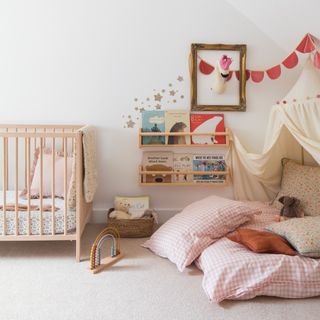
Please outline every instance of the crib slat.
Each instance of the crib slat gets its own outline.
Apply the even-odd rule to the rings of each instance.
[[[63,155],[64,149],[64,142],[65,134],[65,130],[64,127],[61,131],[62,135],[61,140],[61,151]]]
[[[44,137],[44,147],[46,147],[46,137]],[[45,127],[43,130],[43,131],[45,135],[47,130]]]
[[[19,228],[18,215],[18,191],[19,187],[18,182],[18,172],[19,160],[18,149],[19,151],[18,144],[19,144],[18,137],[16,137],[15,140],[15,234],[18,235]]]
[[[72,138],[72,156],[74,152],[74,140],[76,139]],[[74,129],[72,129],[72,133],[74,133]]]
[[[34,154],[35,154],[37,146],[37,139],[35,135],[34,140]],[[36,134],[37,133],[37,129],[35,127],[34,129],[34,133]]]
[[[51,178],[52,182],[52,235],[55,235],[55,138],[52,138],[52,180]]]
[[[4,237],[6,234],[6,196],[7,186],[6,167],[6,139],[8,138],[3,138],[3,233],[2,233]]]
[[[25,135],[24,144],[24,154],[25,152],[24,157],[24,189],[27,190],[27,138]],[[25,128],[25,133],[27,133],[27,128]]]
[[[28,228],[27,232],[29,236],[31,234],[30,230],[31,232],[31,166],[30,149],[30,145],[31,143],[30,138],[27,138],[27,192],[28,192],[27,196],[28,206],[27,210],[28,216],[27,221],[28,219]]]
[[[67,138],[64,138],[63,141],[63,145],[64,163],[64,233],[66,236],[67,232],[67,212],[68,208],[67,203],[67,191],[68,193],[67,186],[67,178],[68,174],[67,167]]]
[[[40,227],[39,234],[42,235],[43,231],[43,138],[40,138],[39,156],[40,162],[40,194],[39,192],[40,200]]]
[[[8,137],[5,141],[5,149],[6,155],[5,159],[6,163],[5,161],[6,167],[6,190],[8,190],[9,182],[9,175],[8,166],[9,160],[8,156],[9,158],[8,149]],[[9,132],[9,130],[7,127],[6,132]]]

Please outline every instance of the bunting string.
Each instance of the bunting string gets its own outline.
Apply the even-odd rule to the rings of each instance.
[[[281,75],[282,69],[284,67],[288,69],[291,69],[297,66],[299,62],[299,58],[297,52],[304,54],[310,54],[312,57],[314,66],[320,70],[320,40],[314,36],[309,33],[304,36],[304,37],[298,45],[293,52],[292,52],[279,64],[269,68],[265,70],[246,70],[246,78],[247,82],[250,78],[254,83],[259,83],[265,79],[265,75],[267,75],[269,79],[274,80],[278,79]],[[198,55],[197,57],[200,61],[198,66],[199,70],[203,75],[208,75],[215,71],[215,67],[203,59]],[[228,78],[225,80],[229,81],[232,77],[234,73],[239,81],[239,70],[230,70]]]

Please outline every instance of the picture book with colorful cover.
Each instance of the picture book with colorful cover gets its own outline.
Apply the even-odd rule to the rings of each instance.
[[[226,165],[224,155],[193,155],[193,171],[211,172],[216,171],[226,171]],[[226,175],[216,174],[210,174],[206,175],[193,175],[193,181],[196,183],[224,183],[226,180]]]
[[[132,218],[135,219],[141,218],[144,214],[145,210],[149,209],[149,198],[148,196],[134,197],[130,197],[116,196],[114,202],[114,204],[115,208],[116,208],[122,205],[123,203],[128,204],[128,211]]]
[[[156,110],[152,111],[146,111],[142,112],[142,132],[154,132],[152,133],[161,132],[165,132],[165,112],[160,110]],[[143,137],[142,138],[142,144],[165,144],[165,136],[145,136]]]
[[[166,111],[165,116],[165,128],[166,132],[178,133],[181,132],[190,132],[190,116],[189,112],[185,111],[177,110],[169,110],[171,111]],[[166,143],[169,144],[179,144],[181,145],[190,144],[190,136],[188,135],[169,135],[166,139]]]
[[[173,171],[173,152],[143,152],[143,161],[142,165],[144,171]],[[172,182],[172,175],[168,174],[147,174],[143,176],[143,182],[152,183],[165,183]]]
[[[174,171],[177,172],[188,172],[192,171],[192,165],[193,155],[191,154],[184,154],[176,153],[178,154],[174,154],[173,167]],[[193,179],[192,174],[177,174],[173,176],[173,181],[176,182],[192,182]]]
[[[190,122],[191,132],[201,133],[212,132],[225,132],[224,115],[222,114],[210,114],[192,113],[190,116]],[[215,135],[217,136],[192,136],[191,141],[192,144],[226,144],[226,136],[221,136]]]

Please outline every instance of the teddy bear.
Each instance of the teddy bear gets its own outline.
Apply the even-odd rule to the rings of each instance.
[[[299,218],[304,217],[304,212],[302,208],[300,206],[300,200],[294,197],[287,196],[283,196],[278,199],[278,201],[284,205],[281,209],[280,214],[280,220],[282,216],[284,219],[289,218]]]
[[[115,210],[112,211],[109,215],[110,218],[119,219],[131,219],[131,215],[129,213],[130,204],[129,203],[124,201],[120,201],[120,202],[115,203]]]

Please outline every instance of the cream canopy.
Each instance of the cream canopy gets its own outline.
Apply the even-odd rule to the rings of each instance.
[[[232,134],[230,147],[227,157],[227,162],[232,170],[234,193],[236,199],[246,200],[256,200],[267,201],[273,199],[279,190],[281,177],[281,159],[285,157],[303,162],[303,150],[310,154],[316,163],[320,164],[320,77],[319,72],[315,67],[309,57],[299,78],[286,97],[271,109],[262,155],[250,153],[244,148],[236,135]]]

